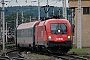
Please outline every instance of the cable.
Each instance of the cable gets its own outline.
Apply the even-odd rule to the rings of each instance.
[[[24,1],[27,3],[27,0]]]
[[[17,0],[16,1],[17,3]]]
[[[20,0],[9,0],[9,4],[12,6],[13,6],[11,2],[14,2],[15,4],[16,5],[17,2],[18,4],[17,5],[20,5],[18,6],[22,5],[23,6],[23,4],[22,4],[20,3],[26,2],[26,4],[24,4],[25,5],[32,5],[28,3],[33,1],[31,0],[32,1],[28,0],[22,0],[24,1]],[[52,0],[54,1],[50,0],[49,0],[48,4],[49,2],[49,5],[53,5],[53,6],[57,4],[58,3],[60,2],[57,2],[62,0]],[[44,0],[40,0],[40,4],[44,6],[45,5],[48,3]],[[38,2],[36,0],[34,1]],[[38,4],[36,5],[35,3],[36,7]],[[16,3],[15,3],[15,2],[16,2]]]

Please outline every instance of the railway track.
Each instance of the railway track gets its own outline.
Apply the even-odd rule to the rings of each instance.
[[[4,59],[13,60],[17,59],[22,60],[30,60],[29,57],[30,56],[23,56],[23,54],[26,54],[22,51],[14,50],[15,51],[10,51],[6,53],[3,54],[0,58]],[[87,58],[76,55],[57,55],[51,54],[53,55],[47,55],[45,56],[54,57],[55,59],[64,60],[89,60]]]
[[[15,44],[8,44],[10,45],[6,45],[5,48],[6,51],[5,52],[1,51],[0,60],[19,60],[17,59],[21,60],[25,60],[26,58],[21,55],[19,50],[16,48]]]
[[[82,57],[83,56],[73,55],[61,55],[63,56],[55,55],[50,55],[58,59],[65,60],[88,60],[88,58]]]
[[[80,56],[74,53],[70,54],[61,55],[57,54],[47,54],[39,52],[37,54],[45,55],[50,57],[54,57],[56,60],[60,59],[58,60],[88,60],[88,58],[83,56]]]
[[[25,51],[20,51],[15,47],[11,46],[13,45],[8,45],[7,48],[8,51],[4,53],[0,56],[0,60],[6,60],[4,59],[11,60],[19,60],[17,59],[22,60],[30,60],[29,57],[30,56],[23,56],[24,53],[21,53]],[[53,57],[60,60],[89,60],[85,57],[83,57],[76,55],[78,54],[70,54],[60,55],[50,54],[46,54],[39,52],[41,53],[38,52],[37,54],[45,55],[48,56]]]
[[[2,59],[15,60],[19,60],[17,59],[22,60],[26,60],[28,58],[26,58],[21,55],[19,50],[12,50],[4,53],[0,56],[0,60]]]

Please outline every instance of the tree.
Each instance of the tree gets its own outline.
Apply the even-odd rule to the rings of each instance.
[[[33,12],[29,11],[28,11],[24,13],[24,22],[30,22],[30,15],[32,19],[33,17]],[[25,15],[25,13],[26,13],[26,14]]]
[[[16,21],[17,14],[18,13],[14,12],[10,14],[6,16],[5,15],[5,19],[8,25],[8,27],[12,28],[12,30],[14,30]],[[18,16],[19,24],[21,23],[21,14],[19,12]]]

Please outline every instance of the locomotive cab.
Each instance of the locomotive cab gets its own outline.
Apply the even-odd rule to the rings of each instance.
[[[58,52],[62,52],[59,50],[62,49],[63,53],[67,53],[65,52],[70,51],[68,50],[72,48],[71,32],[71,28],[69,27],[71,27],[69,22],[67,20],[63,19],[51,19],[49,20],[43,21],[37,26],[36,30],[37,32],[38,30],[36,39],[37,41],[37,45],[43,46],[48,49],[49,52],[53,52],[54,53],[55,51],[55,54],[58,49]]]

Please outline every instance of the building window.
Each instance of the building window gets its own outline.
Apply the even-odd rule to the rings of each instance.
[[[90,14],[90,7],[83,7],[83,14]]]

